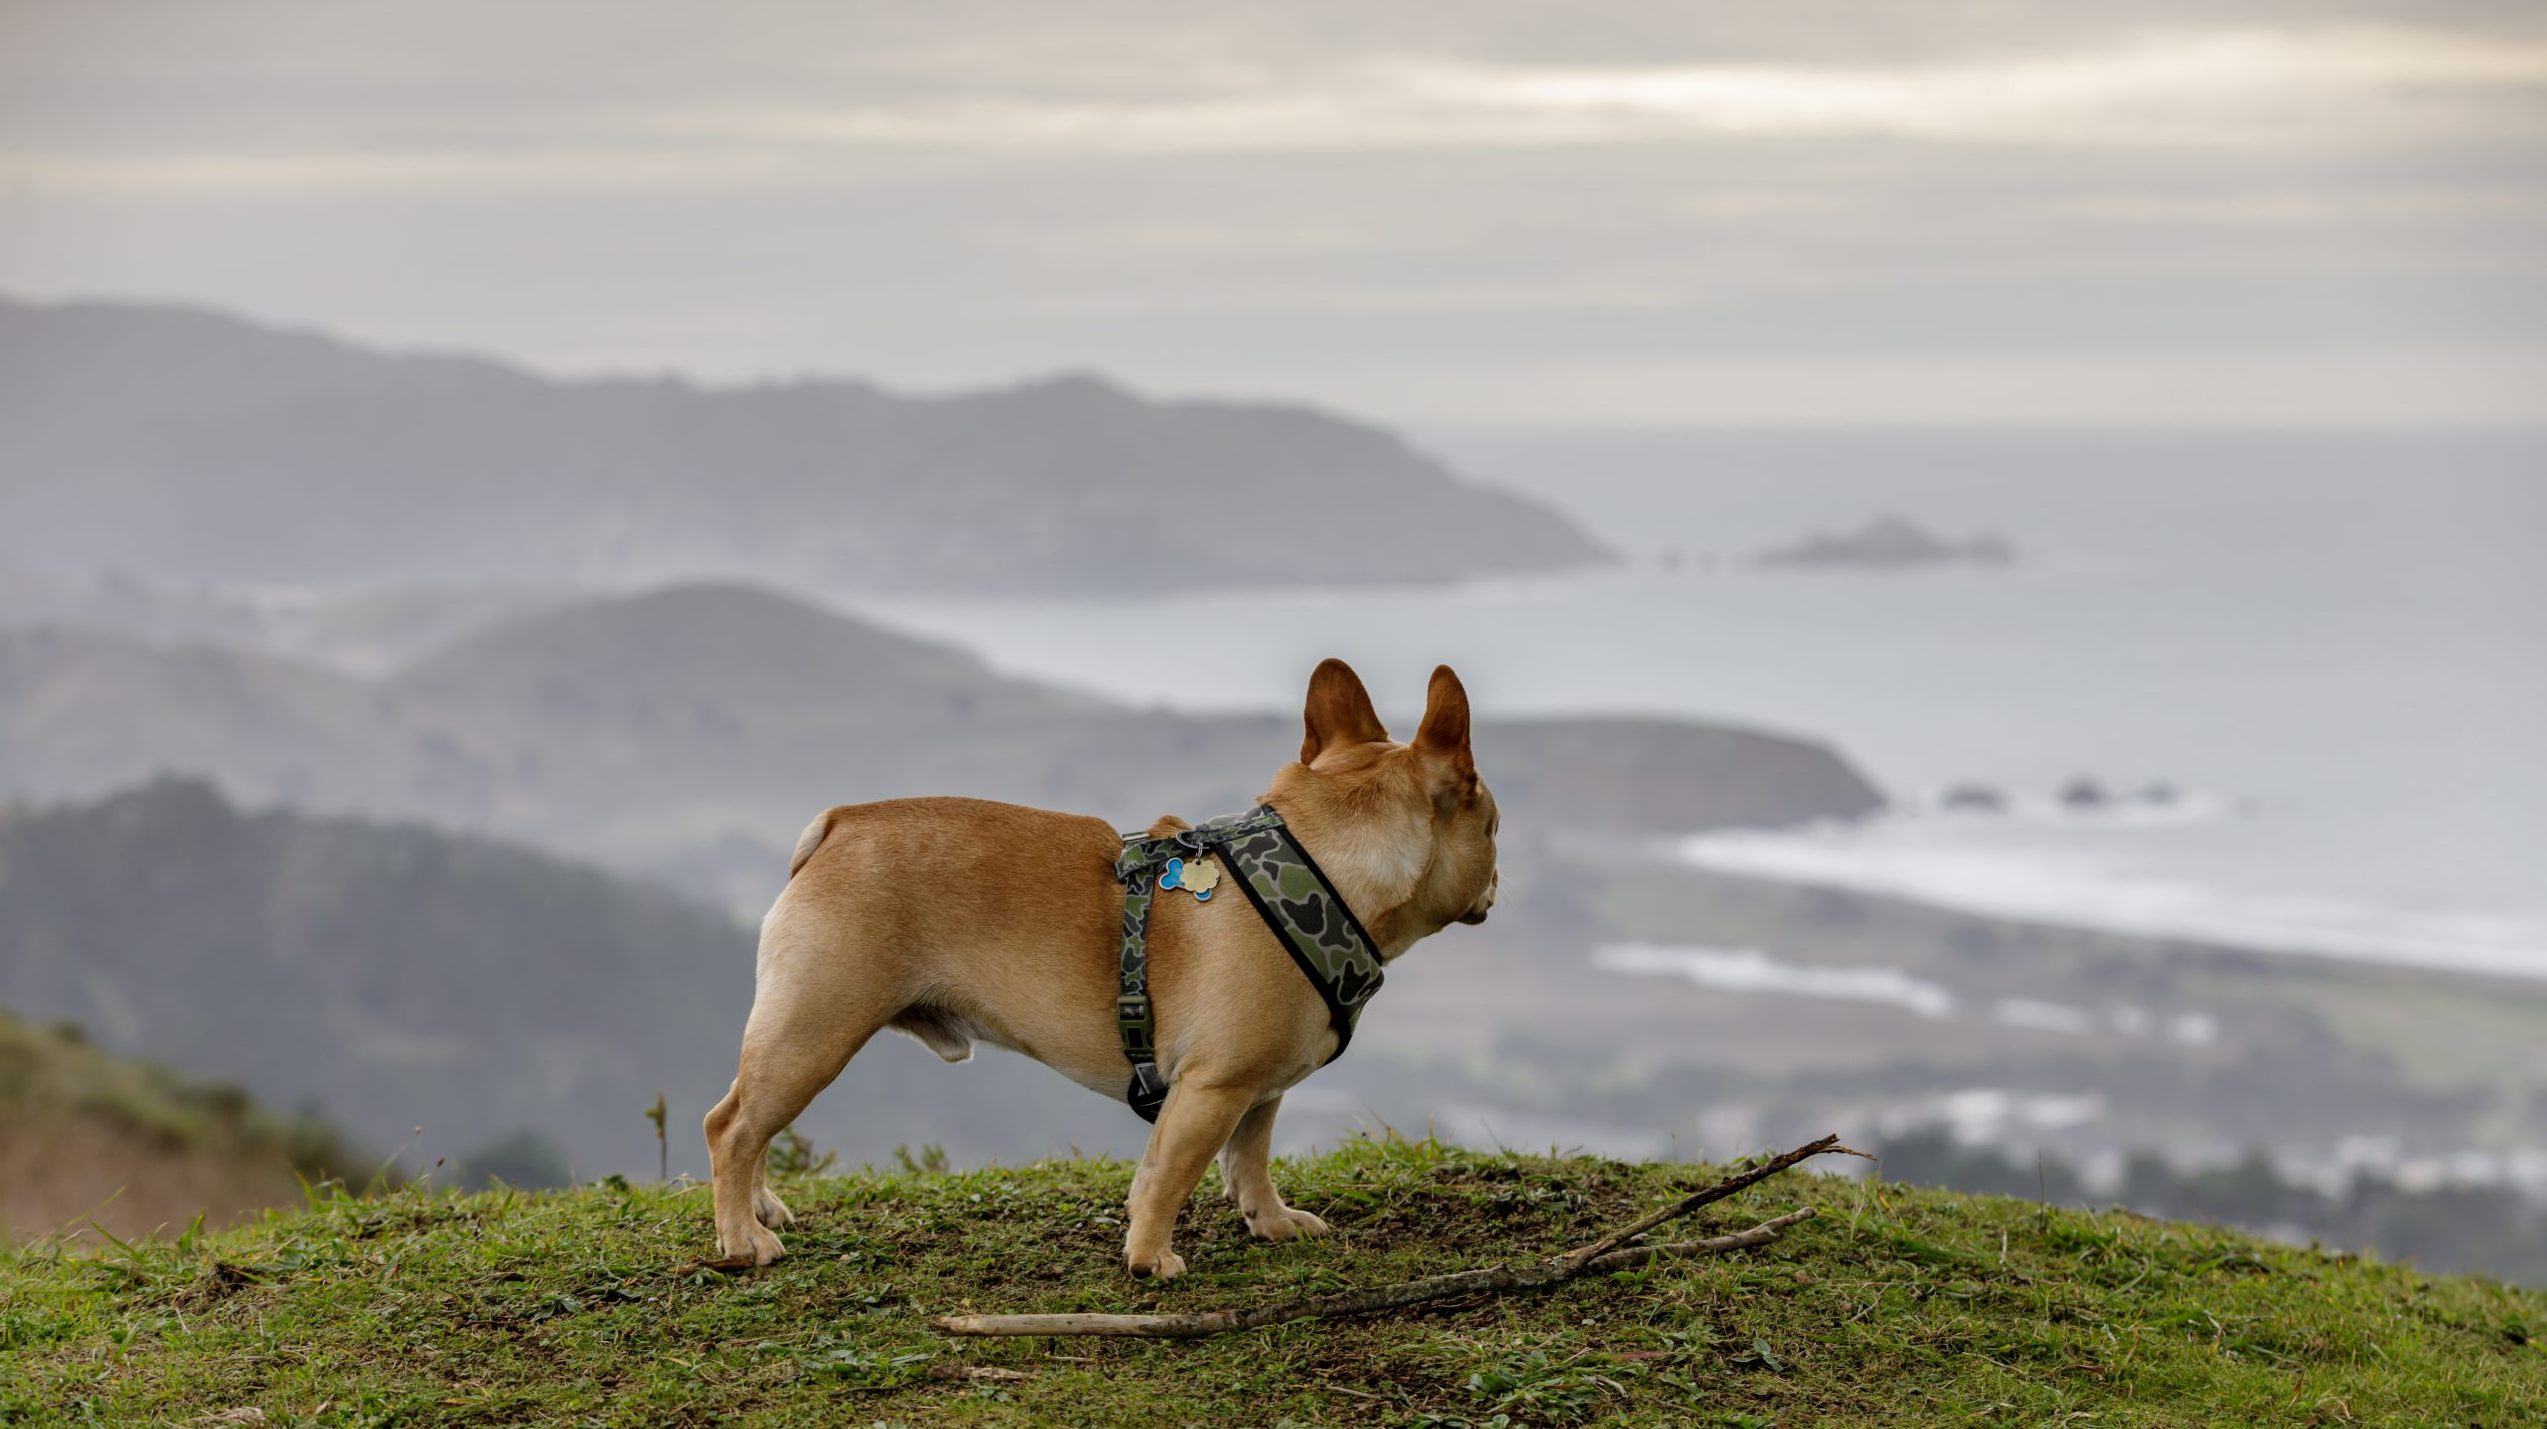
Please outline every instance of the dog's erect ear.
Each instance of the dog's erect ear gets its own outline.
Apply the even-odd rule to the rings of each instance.
[[[1475,768],[1470,736],[1471,728],[1469,703],[1461,681],[1449,666],[1436,667],[1429,682],[1427,708],[1413,746],[1420,756],[1445,761],[1462,777],[1473,777]]]
[[[1305,734],[1300,762],[1312,763],[1326,750],[1342,744],[1383,741],[1389,738],[1361,681],[1352,669],[1340,659],[1329,658],[1321,662],[1310,679],[1304,711]]]

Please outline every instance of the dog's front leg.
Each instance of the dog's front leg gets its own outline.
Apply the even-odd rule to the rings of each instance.
[[[1277,1242],[1329,1234],[1329,1225],[1312,1213],[1287,1207],[1270,1177],[1269,1165],[1272,1130],[1281,1100],[1278,1095],[1249,1109],[1240,1119],[1219,1157],[1226,1192],[1238,1205],[1252,1235]]]
[[[1129,1196],[1129,1223],[1124,1252],[1127,1269],[1136,1277],[1172,1278],[1181,1273],[1185,1263],[1170,1247],[1176,1214],[1190,1197],[1215,1152],[1226,1143],[1254,1098],[1249,1089],[1210,1087],[1186,1079],[1175,1085],[1161,1111]]]

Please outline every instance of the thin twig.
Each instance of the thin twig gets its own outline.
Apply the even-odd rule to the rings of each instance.
[[[1560,1263],[1584,1264],[1609,1252],[1647,1230],[1728,1197],[1816,1155],[1828,1153],[1867,1157],[1867,1153],[1840,1145],[1836,1134],[1825,1136],[1731,1177],[1727,1177],[1592,1243],[1559,1257]]]
[[[1302,1319],[1362,1314],[1471,1295],[1526,1293],[1549,1288],[1591,1273],[1622,1269],[1665,1256],[1718,1253],[1771,1243],[1792,1226],[1815,1216],[1815,1207],[1806,1206],[1740,1231],[1701,1240],[1621,1248],[1629,1238],[1731,1195],[1815,1155],[1831,1152],[1860,1155],[1828,1136],[1695,1193],[1589,1245],[1536,1264],[1455,1272],[1387,1285],[1291,1299],[1248,1309],[1159,1314],[1082,1313],[948,1316],[933,1322],[944,1332],[961,1336],[1086,1335],[1162,1338],[1199,1338]]]
[[[1748,1248],[1777,1240],[1787,1228],[1818,1216],[1817,1208],[1808,1205],[1743,1230],[1695,1241],[1633,1247],[1604,1254],[1584,1264],[1583,1273],[1621,1269],[1656,1257],[1712,1253]]]

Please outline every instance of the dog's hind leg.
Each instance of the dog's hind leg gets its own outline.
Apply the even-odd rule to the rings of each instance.
[[[704,1127],[711,1153],[717,1241],[720,1253],[766,1265],[783,1255],[783,1245],[768,1227],[794,1218],[767,1188],[765,1167],[769,1145],[838,1074],[881,1024],[812,1026],[789,1019],[770,1032],[756,1005],[732,1088],[707,1116]]]
[[[711,1153],[716,1232],[720,1254],[767,1264],[783,1255],[783,1245],[767,1226],[793,1218],[766,1186],[765,1163],[770,1140],[792,1123],[898,1008],[878,972],[856,954],[832,949],[770,946],[782,934],[775,924],[765,932],[761,971],[733,1086],[706,1118],[704,1129]]]
[[[794,1213],[769,1188],[767,1178],[767,1165],[768,1155],[765,1151],[755,1172],[753,1195],[754,1218],[764,1227],[774,1230],[794,1223]]]
[[[1272,1128],[1282,1100],[1278,1095],[1247,1110],[1218,1154],[1226,1195],[1238,1205],[1252,1235],[1274,1241],[1327,1235],[1330,1227],[1318,1216],[1286,1205],[1270,1177],[1269,1165]]]

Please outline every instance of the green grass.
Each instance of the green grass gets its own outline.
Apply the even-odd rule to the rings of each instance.
[[[1421,1143],[1366,1141],[1277,1171],[1291,1198],[1334,1223],[1334,1240],[1286,1247],[1251,1242],[1224,1201],[1199,1198],[1179,1230],[1190,1273],[1167,1287],[1131,1282],[1115,1266],[1126,1164],[1075,1160],[1000,1171],[829,1176],[784,1186],[803,1217],[779,1266],[740,1275],[711,1271],[705,1190],[610,1184],[551,1194],[333,1196],[241,1230],[87,1253],[38,1246],[0,1260],[0,1422],[236,1422],[254,1408],[271,1424],[511,1423],[1278,1424],[2397,1424],[2508,1425],[2547,1422],[2547,1295],[2256,1241],[2233,1232],[1789,1173],[1714,1210],[1721,1228],[1814,1200],[1825,1214],[1762,1251],[1655,1266],[1529,1298],[1471,1301],[1392,1318],[1302,1323],[1194,1343],[1082,1340],[949,1341],[927,1324],[938,1312],[1218,1307],[1532,1257],[1572,1245],[1710,1175],[1698,1168],[1476,1153]],[[963,1377],[971,1366],[1016,1371],[1023,1379]]]

